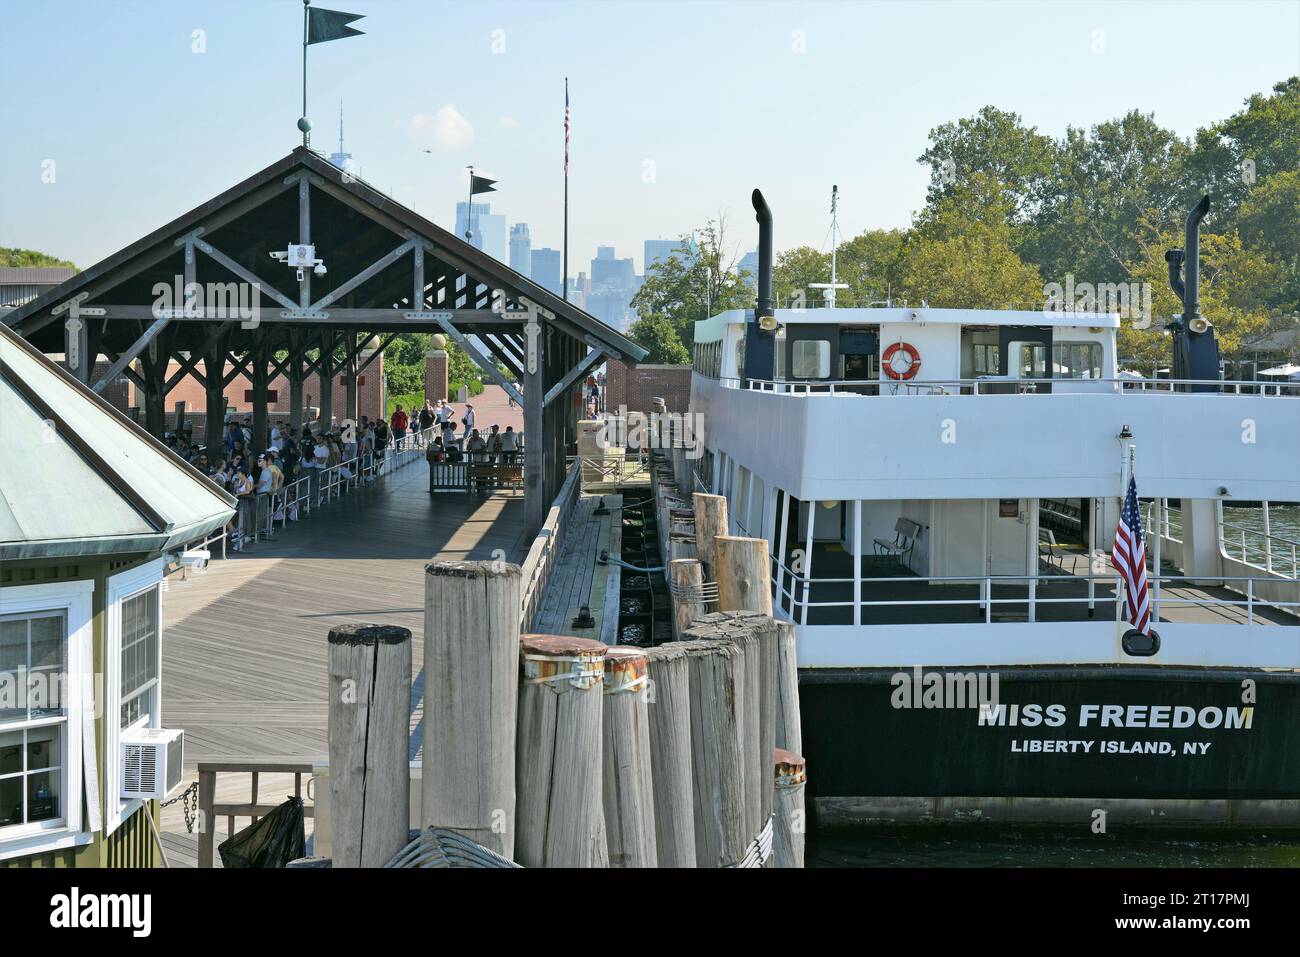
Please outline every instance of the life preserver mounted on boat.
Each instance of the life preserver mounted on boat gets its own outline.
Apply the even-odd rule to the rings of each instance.
[[[918,349],[909,343],[901,341],[887,347],[882,356],[882,369],[889,378],[897,380],[909,380],[915,377],[921,366],[921,359]],[[893,359],[901,351],[906,354],[908,361],[908,366],[901,372],[894,367]]]

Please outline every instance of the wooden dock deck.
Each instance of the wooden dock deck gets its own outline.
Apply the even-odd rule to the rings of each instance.
[[[431,560],[502,558],[519,562],[525,553],[523,495],[428,495],[426,465],[417,461],[381,479],[375,486],[352,492],[248,550],[214,562],[203,573],[170,577],[164,597],[163,672],[163,726],[186,729],[185,780],[193,782],[198,761],[231,760],[309,761],[326,757],[327,634],[332,625],[368,621],[403,625],[413,632],[412,730],[419,726],[424,610],[424,566]],[[193,865],[193,836],[186,835],[180,803],[164,810],[162,828],[173,866]],[[264,800],[280,793],[263,786]],[[237,777],[228,787],[240,788]]]
[[[576,502],[563,547],[532,628],[536,633],[568,635],[597,639],[611,645],[617,642],[618,610],[620,577],[617,567],[598,564],[597,559],[602,550],[617,558],[621,554],[622,495],[606,494],[602,496],[585,495]],[[583,606],[587,606],[595,623],[589,628],[577,628],[573,623]],[[595,513],[602,501],[609,514],[599,515]]]

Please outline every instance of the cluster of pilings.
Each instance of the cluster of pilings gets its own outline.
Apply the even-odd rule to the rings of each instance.
[[[766,541],[715,536],[720,547],[672,562],[695,564],[694,593],[675,586],[675,602],[692,610],[676,640],[651,648],[613,646],[577,637],[520,633],[521,573],[505,562],[440,562],[427,565],[424,643],[424,710],[420,805],[412,814],[408,747],[412,633],[396,626],[350,625],[331,630],[329,720],[331,831],[334,866],[382,866],[408,843],[410,825],[451,829],[510,859],[529,867],[801,867],[804,841],[803,780],[793,628],[771,617]],[[725,500],[700,494],[687,527],[726,530]],[[704,600],[704,584],[730,576],[727,595],[767,595],[766,609]],[[743,587],[736,577],[760,573],[761,588]]]

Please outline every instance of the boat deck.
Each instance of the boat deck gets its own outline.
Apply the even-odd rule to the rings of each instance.
[[[861,583],[861,600],[866,603],[861,611],[863,625],[970,623],[986,620],[981,583],[930,583],[900,565],[864,555],[862,559],[862,577],[888,580]],[[1066,555],[1064,561],[1040,560],[1038,574],[1050,577],[1036,586],[1035,621],[1058,622],[1116,619],[1115,588],[1104,581],[1094,582],[1090,616],[1088,582],[1073,573],[1086,574],[1087,557]],[[1160,622],[1198,624],[1246,624],[1249,616],[1243,595],[1221,586],[1201,585],[1186,581],[1165,582],[1161,586]],[[844,625],[853,623],[853,581],[819,581],[818,579],[852,579],[853,556],[836,547],[815,544],[806,625]],[[1027,585],[1005,584],[991,588],[994,601],[990,620],[997,622],[1028,621]],[[1255,624],[1300,626],[1300,618],[1256,600],[1252,611]],[[790,614],[790,596],[779,596],[783,609]],[[1164,575],[1178,575],[1178,569],[1166,565]],[[847,603],[819,608],[818,603]]]

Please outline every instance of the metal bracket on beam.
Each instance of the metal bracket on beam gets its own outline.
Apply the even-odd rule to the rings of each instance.
[[[293,319],[328,319],[330,316],[329,312],[317,310],[283,310],[278,313],[281,319],[295,320]]]
[[[89,292],[82,292],[75,295],[68,300],[58,305],[54,306],[51,310],[51,315],[57,316],[62,314],[71,308],[79,306],[81,302],[85,301],[89,296]]]
[[[205,232],[205,227],[200,226],[177,238],[172,245],[179,247],[192,245]]]

